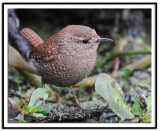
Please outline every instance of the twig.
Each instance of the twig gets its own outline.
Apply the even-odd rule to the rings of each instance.
[[[148,55],[144,57],[135,62],[128,65],[129,66],[123,67],[126,69],[130,69],[132,71],[139,69],[142,69],[150,65],[151,63],[151,55]]]
[[[95,82],[97,78],[97,75],[93,76],[91,76],[86,78],[81,82],[78,83],[73,86],[76,87],[80,87],[80,86],[83,82],[83,87],[89,87],[94,86]]]

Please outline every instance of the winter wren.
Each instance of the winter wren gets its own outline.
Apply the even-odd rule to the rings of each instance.
[[[58,32],[48,39],[49,40],[44,41],[34,32],[30,29],[28,28],[24,28],[21,32],[26,38],[30,40],[35,47],[31,52],[30,54],[30,58],[34,58],[35,60],[35,64],[36,68],[41,76],[42,76],[42,82],[43,86],[46,83],[52,84],[58,86],[66,87],[67,86],[71,86],[79,82],[85,78],[86,76],[90,74],[96,64],[97,50],[99,43],[105,41],[112,41],[111,39],[105,38],[101,38],[97,35],[95,30],[90,28],[86,26],[78,25],[69,25]]]

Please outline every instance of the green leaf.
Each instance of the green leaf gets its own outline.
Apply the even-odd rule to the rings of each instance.
[[[14,76],[13,80],[14,78],[14,83],[15,81],[18,85],[19,84],[22,82],[19,76]]]
[[[45,106],[42,105],[38,106],[38,111],[36,112],[41,113],[45,115],[49,113],[53,107],[54,106],[48,105],[43,105]]]
[[[48,94],[46,92],[46,88],[40,88],[36,89],[35,91],[33,91],[30,101],[28,105],[28,108],[34,107],[38,107],[43,101],[39,99],[41,98],[45,100],[48,98]]]
[[[134,117],[134,116],[131,112],[130,107],[127,105],[126,104],[123,99],[123,92],[122,90],[116,81],[108,75],[104,73],[101,73],[98,77],[95,84],[95,88],[96,92],[100,94],[109,104],[110,108],[112,109],[115,114],[121,118],[121,122],[122,121],[126,119],[133,119]]]
[[[133,114],[139,116],[139,115],[143,115],[145,113],[145,109],[142,109],[142,108],[139,103],[140,101],[140,97],[138,97],[134,103],[132,107],[132,110]]]
[[[116,76],[118,76],[127,77],[131,75],[132,73],[132,71],[128,69],[124,68],[122,69],[121,69],[113,75]]]
[[[62,100],[63,103],[68,104],[72,104],[72,101],[68,100]]]
[[[149,118],[144,120],[143,119],[142,123],[151,123],[151,118]]]
[[[93,116],[92,119],[97,120],[97,116]]]
[[[24,105],[22,109],[22,111],[28,110],[28,106]]]
[[[22,119],[15,118],[15,119],[20,121],[21,122],[25,123],[28,122]]]
[[[146,101],[147,101],[147,112],[148,114],[151,110],[151,104],[152,100],[151,97],[148,97]]]
[[[38,111],[38,107],[31,107],[29,110],[30,113],[36,113]]]
[[[45,116],[41,113],[32,113],[32,116],[37,117],[43,117]]]
[[[13,118],[20,121],[21,122],[25,123],[28,122],[24,120],[24,114],[20,113],[16,118]]]
[[[124,95],[122,89],[118,84],[118,82],[117,84],[115,80],[114,82],[114,78],[113,80],[110,76],[110,78],[112,82],[111,81],[111,86],[117,90],[119,94],[119,96],[120,94],[123,99],[124,97]]]

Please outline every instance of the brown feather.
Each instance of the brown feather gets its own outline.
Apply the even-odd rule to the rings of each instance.
[[[39,45],[44,42],[39,35],[32,30],[33,29],[27,28],[23,28],[20,32],[23,36],[29,40],[34,46],[35,47]]]
[[[57,52],[59,48],[58,44],[57,43],[57,39],[55,39],[58,34],[56,34],[54,35],[47,40],[41,44],[35,47],[30,53],[30,58],[33,58],[37,60],[42,60],[49,61],[57,57],[58,56],[58,52]]]

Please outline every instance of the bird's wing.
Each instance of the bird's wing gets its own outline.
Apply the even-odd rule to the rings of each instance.
[[[36,47],[42,43],[44,42],[39,35],[32,30],[33,29],[27,28],[23,28],[20,32],[23,36],[31,42],[34,46],[35,47]]]
[[[48,39],[48,40],[41,44],[35,47],[30,53],[30,58],[33,58],[37,60],[42,60],[49,61],[56,58],[58,55],[58,49],[59,51],[58,47],[59,48],[54,42],[54,39],[52,42],[52,39]]]

